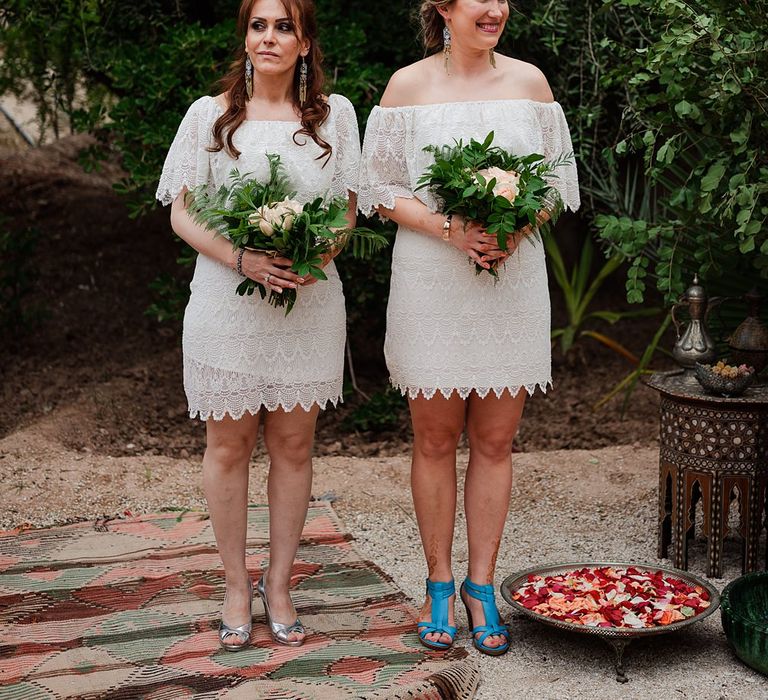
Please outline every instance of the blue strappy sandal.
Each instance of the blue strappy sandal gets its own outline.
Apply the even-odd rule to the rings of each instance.
[[[448,582],[434,582],[426,579],[426,591],[431,599],[431,621],[423,621],[417,622],[417,628],[421,644],[430,649],[441,651],[450,648],[456,633],[456,627],[448,625],[448,599],[455,594],[455,585],[453,579]],[[426,640],[426,635],[435,633],[440,634],[447,634],[452,638],[450,643]]]
[[[495,601],[493,584],[479,585],[474,583],[467,577],[462,584],[461,589],[470,597],[481,601],[486,624],[474,627],[469,607],[462,597],[462,601],[465,605],[474,647],[482,653],[492,656],[500,656],[507,652],[510,646],[508,628],[501,621]],[[491,635],[498,635],[503,636],[507,639],[506,643],[497,647],[489,647],[484,644],[485,640]],[[474,635],[481,633],[479,638]]]

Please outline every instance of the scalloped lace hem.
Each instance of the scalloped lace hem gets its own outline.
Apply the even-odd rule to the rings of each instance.
[[[357,196],[358,184],[356,181],[349,181],[345,181],[333,185],[330,192],[335,196],[346,198],[349,192],[351,192]]]
[[[332,398],[314,398],[310,400],[303,400],[297,399],[290,401],[281,400],[269,401],[260,401],[234,408],[230,407],[218,407],[190,405],[188,410],[190,418],[205,421],[211,418],[217,422],[228,416],[235,420],[239,420],[247,413],[255,415],[262,409],[271,412],[281,409],[286,412],[294,411],[298,406],[307,413],[314,405],[319,406],[320,410],[326,410],[329,403],[335,408],[342,402],[344,398],[340,395]]]
[[[494,386],[495,387],[433,387],[411,386],[394,381],[390,378],[390,384],[404,396],[414,399],[421,395],[429,401],[439,392],[448,400],[455,392],[465,401],[474,390],[482,400],[491,392],[499,399],[505,391],[509,392],[514,399],[523,388],[531,397],[537,388],[544,394],[553,386],[551,377],[543,382],[536,382],[531,384]]]

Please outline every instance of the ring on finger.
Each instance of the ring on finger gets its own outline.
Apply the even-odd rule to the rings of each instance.
[[[271,273],[267,273],[265,277],[265,283],[269,285],[270,279],[272,277]]]

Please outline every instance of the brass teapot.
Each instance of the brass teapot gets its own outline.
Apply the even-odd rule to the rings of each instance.
[[[678,364],[687,370],[694,370],[696,363],[708,364],[713,362],[717,357],[716,346],[708,332],[706,324],[710,312],[725,299],[718,297],[708,299],[705,289],[699,283],[698,276],[694,275],[693,283],[680,298],[678,302],[672,307],[671,314],[677,333],[677,340],[673,348],[673,357]],[[682,309],[686,309],[691,318],[681,333],[682,324],[678,319],[675,313]]]

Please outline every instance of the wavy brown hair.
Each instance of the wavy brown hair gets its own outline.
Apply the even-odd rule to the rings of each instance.
[[[299,101],[299,87],[300,61],[296,64],[293,83],[293,103],[301,115],[301,127],[293,136],[294,142],[298,144],[297,135],[307,135],[322,149],[321,158],[329,159],[332,152],[332,146],[318,135],[318,129],[328,118],[330,108],[323,93],[324,75],[322,68],[322,55],[317,39],[317,24],[314,0],[282,0],[283,6],[292,18],[297,36],[310,44],[309,52],[305,59],[308,68],[307,83],[307,100],[302,106]],[[215,123],[212,131],[214,144],[209,150],[216,152],[224,150],[234,158],[239,158],[240,152],[233,144],[233,135],[245,120],[247,97],[245,75],[245,52],[242,47],[247,32],[251,11],[257,0],[242,0],[238,14],[237,29],[240,42],[229,71],[219,82],[219,86],[227,99],[228,107]]]

